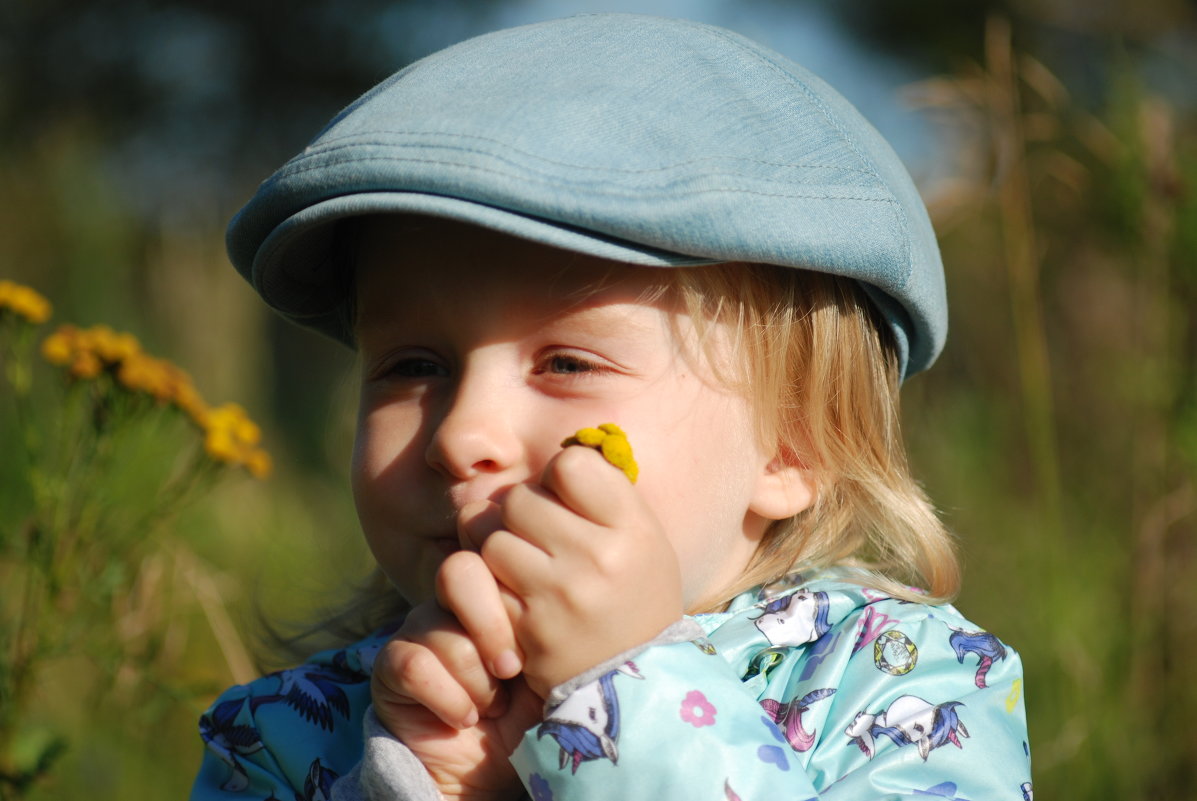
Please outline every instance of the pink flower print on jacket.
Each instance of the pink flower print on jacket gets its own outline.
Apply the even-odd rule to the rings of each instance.
[[[716,709],[706,698],[700,690],[692,690],[684,697],[680,710],[680,718],[696,728],[715,724]]]
[[[545,721],[537,730],[538,739],[547,733],[556,740],[560,748],[559,768],[571,764],[571,772],[575,773],[582,762],[603,758],[618,763],[617,741],[620,729],[620,711],[618,697],[614,685],[614,678],[620,674],[639,679],[644,678],[632,662],[626,662],[618,668],[575,690],[558,706],[550,710]]]
[[[926,761],[931,751],[950,742],[958,748],[963,748],[959,736],[968,737],[969,733],[955,710],[962,703],[955,701],[935,705],[915,696],[904,695],[893,701],[886,710],[874,715],[861,711],[845,732],[870,759],[875,755],[875,738],[883,734],[899,746],[916,745],[922,759]]]
[[[776,598],[763,607],[762,614],[753,622],[772,646],[796,646],[816,641],[830,630],[829,615],[830,604],[827,592],[810,592],[801,590],[792,594]]]

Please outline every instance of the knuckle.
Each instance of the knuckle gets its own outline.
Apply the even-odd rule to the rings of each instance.
[[[411,647],[412,643],[398,639],[392,639],[384,644],[375,658],[374,669],[375,674],[393,674],[397,663],[401,659],[401,655],[404,650]]]
[[[390,672],[395,681],[396,687],[400,689],[407,689],[426,683],[434,672],[439,661],[433,653],[426,648],[409,643],[412,647],[399,650],[391,657],[389,664]]]
[[[616,537],[612,537],[605,543],[606,547],[591,549],[587,554],[589,564],[586,573],[587,578],[601,582],[608,582],[626,577],[633,565],[629,564],[627,549]]]
[[[592,469],[602,457],[595,449],[587,447],[567,447],[550,464],[547,469],[549,477],[555,482],[569,482],[573,477]]]

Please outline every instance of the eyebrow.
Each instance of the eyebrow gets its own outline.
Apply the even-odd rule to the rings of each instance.
[[[589,305],[602,292],[600,288],[559,311],[554,311],[539,321],[540,331],[551,335],[556,327],[565,326],[598,337],[638,340],[661,329],[663,318],[656,315],[638,316],[633,313],[636,309],[648,308],[655,312],[661,311],[635,296]]]

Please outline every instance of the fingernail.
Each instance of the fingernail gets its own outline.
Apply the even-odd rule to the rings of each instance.
[[[520,658],[513,650],[509,649],[504,651],[495,658],[492,667],[493,674],[498,678],[507,679],[515,676],[522,670],[522,664]]]
[[[479,712],[475,709],[471,709],[470,711],[463,720],[460,728],[471,728],[478,724],[480,717]]]

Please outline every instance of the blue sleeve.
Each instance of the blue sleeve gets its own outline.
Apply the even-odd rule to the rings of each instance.
[[[297,796],[296,788],[264,738],[254,714],[250,686],[246,685],[226,691],[200,719],[200,732],[205,748],[201,766],[190,796],[191,801],[227,801],[231,799],[293,798]]]
[[[1008,799],[1020,801],[1030,796],[1030,776],[1022,698],[1021,666],[1017,655],[985,632],[969,631],[952,610],[886,600],[839,621],[817,641],[801,647],[764,648],[747,675],[741,676],[724,660],[688,643],[652,647],[621,668],[576,691],[524,737],[512,760],[535,801],[625,798],[682,799],[874,799]]]
[[[193,801],[229,801],[233,799],[295,799],[302,801],[329,797],[333,783],[360,761],[363,746],[362,719],[370,700],[368,675],[328,665],[308,665],[261,678],[249,684],[232,688],[219,697],[200,719],[200,734],[206,750],[190,797]]]

